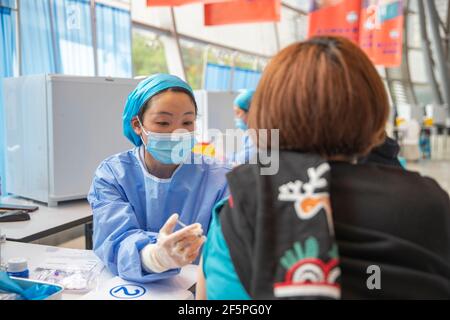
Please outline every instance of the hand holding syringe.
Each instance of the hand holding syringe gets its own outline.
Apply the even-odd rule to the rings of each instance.
[[[177,220],[177,224],[183,228],[189,227],[188,226],[179,220]],[[203,234],[199,232],[200,233],[195,234],[198,236],[196,237],[202,237],[203,235]]]
[[[159,273],[170,269],[179,268],[191,263],[199,256],[201,247],[207,238],[203,234],[203,230],[201,224],[197,223],[187,225],[179,220],[179,214],[172,214],[160,230],[158,234],[156,243],[146,246],[141,253],[145,260],[144,264],[153,272]],[[183,228],[176,231],[174,229],[177,224]]]

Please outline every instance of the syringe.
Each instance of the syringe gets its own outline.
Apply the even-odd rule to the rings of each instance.
[[[187,225],[178,219],[177,222],[178,226],[179,225],[183,228],[187,227]],[[202,237],[202,235],[200,232],[198,235],[197,233],[197,237]]]

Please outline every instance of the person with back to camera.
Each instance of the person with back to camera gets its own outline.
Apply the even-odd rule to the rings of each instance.
[[[417,299],[450,299],[450,197],[434,180],[395,166],[371,162],[360,163],[356,161],[385,141],[385,128],[389,110],[388,97],[381,79],[372,63],[361,49],[347,39],[336,37],[316,37],[307,41],[293,44],[279,52],[266,67],[252,101],[249,117],[249,129],[279,129],[279,171],[274,175],[261,175],[262,164],[246,164],[235,168],[227,174],[230,196],[215,207],[211,224],[203,251],[197,293],[198,299]],[[267,147],[259,142],[258,148]]]

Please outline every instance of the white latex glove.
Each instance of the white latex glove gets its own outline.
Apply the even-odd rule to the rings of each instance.
[[[141,259],[144,269],[149,272],[161,273],[170,269],[179,268],[191,263],[197,258],[200,249],[206,238],[202,235],[203,231],[201,225],[198,223],[190,225],[180,230],[173,232],[178,220],[178,214],[173,214],[167,221],[161,229],[156,243],[145,246],[141,251]]]

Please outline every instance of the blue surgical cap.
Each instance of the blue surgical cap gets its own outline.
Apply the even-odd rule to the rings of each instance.
[[[140,146],[142,142],[139,136],[134,131],[131,124],[131,120],[136,116],[137,116],[143,106],[155,95],[169,88],[181,88],[185,89],[193,95],[193,90],[186,82],[175,76],[167,74],[155,74],[141,81],[133,91],[129,95],[127,99],[123,113],[123,134],[136,146]]]
[[[255,92],[255,90],[246,90],[244,91],[238,95],[234,101],[234,104],[241,109],[248,112],[249,110],[252,98]]]

